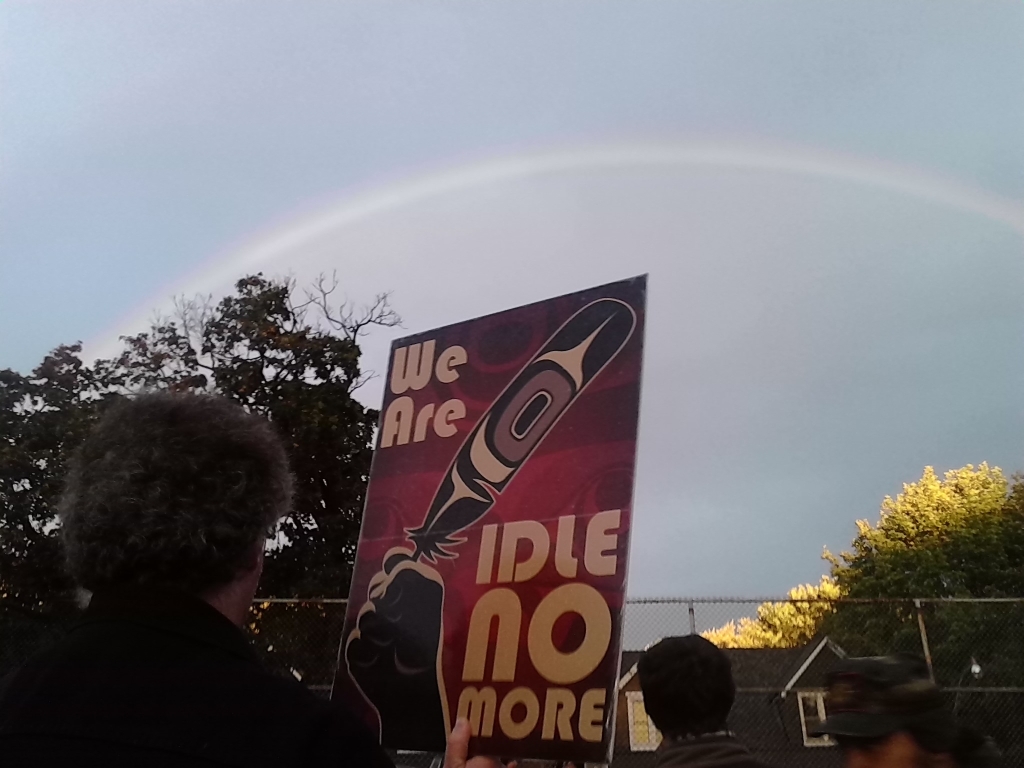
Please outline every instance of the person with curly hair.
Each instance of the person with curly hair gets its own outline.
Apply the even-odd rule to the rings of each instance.
[[[299,683],[264,671],[242,630],[259,581],[267,535],[290,510],[293,484],[285,449],[269,422],[222,398],[167,393],[144,395],[118,402],[99,420],[71,460],[59,514],[68,567],[77,584],[93,594],[82,619],[58,644],[11,674],[0,692],[0,761],[5,766],[174,766],[389,766],[393,765],[369,731],[338,706],[317,698]]]
[[[728,730],[727,720],[734,702],[736,690],[729,658],[711,642],[698,635],[665,638],[648,649],[639,660],[637,670],[647,715],[662,734],[663,739],[657,754],[655,768],[765,768]]]

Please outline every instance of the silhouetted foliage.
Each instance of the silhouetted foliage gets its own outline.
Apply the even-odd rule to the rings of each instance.
[[[261,592],[269,596],[346,596],[359,528],[377,412],[360,404],[352,394],[366,379],[360,367],[359,337],[371,326],[399,323],[384,294],[360,312],[331,302],[338,281],[322,277],[299,299],[294,283],[253,275],[238,281],[232,294],[215,303],[210,299],[178,300],[173,316],[157,320],[147,332],[124,338],[122,354],[84,366],[80,344],[58,347],[29,375],[0,370],[0,590],[6,604],[37,612],[65,611],[74,596],[62,566],[55,506],[60,493],[66,460],[98,414],[113,400],[143,390],[162,389],[213,392],[236,401],[251,411],[266,415],[285,438],[297,483],[294,513],[281,523],[279,536],[268,554]]]

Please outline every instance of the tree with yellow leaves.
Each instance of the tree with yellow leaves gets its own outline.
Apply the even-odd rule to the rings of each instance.
[[[803,585],[790,591],[787,601],[762,603],[754,618],[744,618],[704,634],[723,648],[781,648],[801,646],[817,634],[828,633],[852,653],[881,653],[899,649],[920,651],[919,630],[911,598],[1024,597],[1024,479],[1008,480],[1000,469],[984,463],[952,470],[939,477],[932,467],[926,467],[920,480],[904,485],[901,494],[883,499],[877,524],[860,519],[851,549],[838,555],[825,551],[832,572],[817,585]],[[988,627],[978,604],[952,604],[932,613],[938,665],[947,663],[958,669],[964,657],[988,653],[999,656],[989,636],[1006,636],[1005,628]],[[859,604],[832,602],[841,599],[908,599],[886,604]]]
[[[825,617],[834,612],[834,600],[841,596],[840,587],[829,577],[824,575],[818,585],[807,584],[790,589],[787,602],[767,602],[760,605],[755,618],[744,617],[737,622],[731,621],[722,627],[704,633],[704,637],[723,648],[789,648],[806,644],[819,630]]]

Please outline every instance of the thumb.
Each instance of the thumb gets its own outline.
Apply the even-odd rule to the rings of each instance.
[[[468,720],[460,717],[448,738],[444,762],[444,768],[465,768],[467,762],[471,730]]]

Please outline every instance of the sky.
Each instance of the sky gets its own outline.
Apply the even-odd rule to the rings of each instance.
[[[17,2],[0,3],[0,366],[27,371],[57,344],[83,340],[88,355],[106,354],[177,294],[221,293],[248,271],[295,276],[300,283],[336,269],[346,298],[357,303],[389,290],[405,327],[373,333],[365,342],[366,367],[383,372],[391,338],[643,272],[650,273],[649,315],[629,592],[634,595],[775,595],[823,574],[822,549],[848,546],[857,518],[877,519],[880,501],[932,465],[941,470],[986,460],[1010,471],[1024,470],[1024,301],[1024,6],[1017,2],[746,2],[741,0],[429,2]],[[359,394],[370,405],[380,402],[379,379]]]

